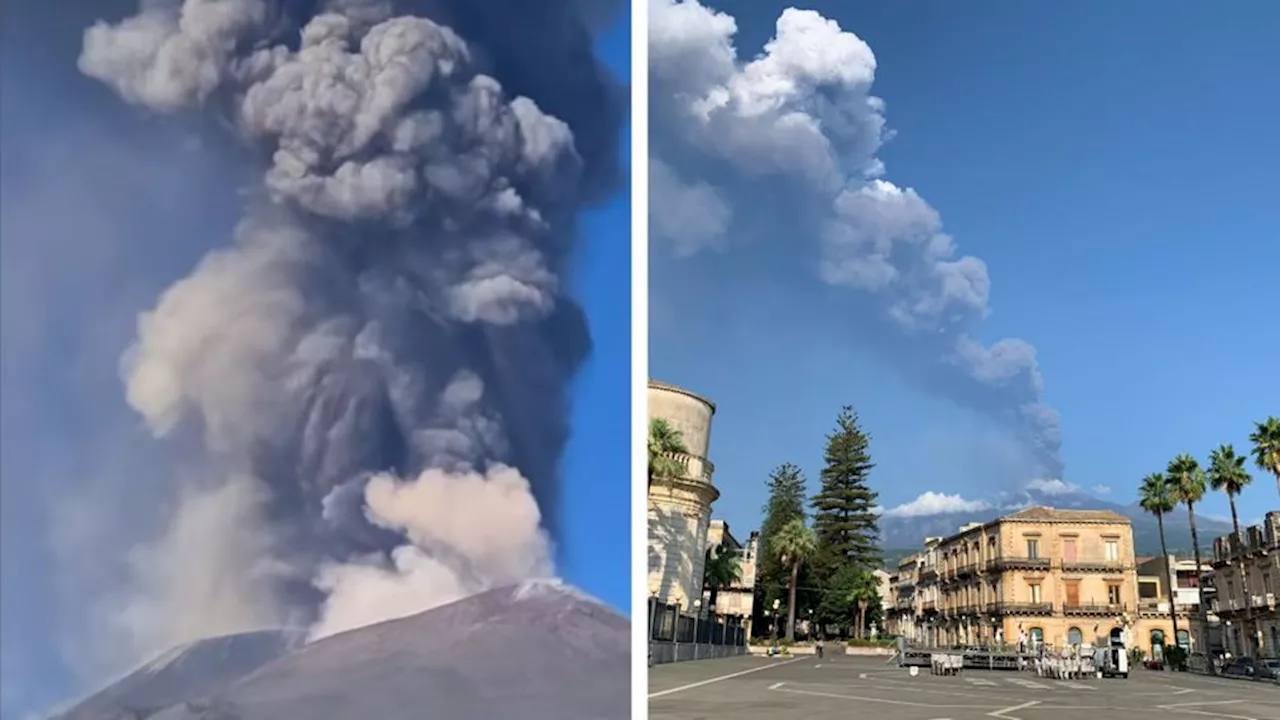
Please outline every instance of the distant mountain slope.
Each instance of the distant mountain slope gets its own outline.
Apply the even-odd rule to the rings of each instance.
[[[898,516],[880,517],[881,547],[896,549],[920,548],[925,537],[952,535],[967,522],[986,522],[1031,505],[1041,505],[1065,509],[1085,509],[1110,510],[1131,518],[1136,554],[1140,556],[1153,556],[1161,554],[1157,520],[1136,505],[1120,505],[1080,492],[1048,493],[1028,489],[1014,495],[987,502],[985,510],[904,517]],[[1166,539],[1170,553],[1190,556],[1192,546],[1186,509],[1182,507],[1165,518]],[[1213,539],[1230,532],[1230,523],[1197,514],[1197,527],[1202,553],[1211,552]]]
[[[168,651],[105,689],[92,695],[52,720],[140,720],[176,703],[208,695],[250,674],[302,645],[305,635],[300,632],[268,630],[200,640]]]
[[[419,720],[426,717],[465,720],[625,720],[630,714],[630,622],[613,610],[566,587],[545,581],[483,593],[424,613],[331,636],[291,652],[211,692],[188,698],[148,717],[152,720]],[[130,715],[76,715],[76,720],[120,720]]]

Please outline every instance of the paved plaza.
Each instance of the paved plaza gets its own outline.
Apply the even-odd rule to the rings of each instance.
[[[1280,720],[1280,686],[1181,673],[1135,670],[1129,678],[1064,681],[1040,678],[1029,672],[966,670],[958,676],[933,676],[923,667],[916,678],[882,658],[851,657],[782,659],[743,657],[728,659],[659,665],[650,669],[649,707],[651,720],[769,720],[867,717],[888,720],[1093,720],[1104,718],[1215,718],[1221,720]]]

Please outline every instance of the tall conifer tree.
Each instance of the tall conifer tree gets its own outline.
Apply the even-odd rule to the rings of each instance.
[[[817,541],[817,553],[812,564],[817,580],[823,584],[846,567],[869,572],[881,566],[882,558],[878,543],[877,493],[868,486],[869,473],[875,467],[869,454],[869,436],[861,429],[858,416],[850,406],[844,406],[837,419],[837,427],[827,438],[824,469],[821,474],[821,490],[812,500],[814,515],[813,526]]]

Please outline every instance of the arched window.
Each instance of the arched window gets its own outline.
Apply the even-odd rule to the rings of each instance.
[[[1029,636],[1033,644],[1038,645],[1043,643],[1043,629],[1038,627],[1034,627],[1029,630]]]
[[[1109,634],[1110,646],[1118,646],[1123,644],[1123,633],[1122,629],[1118,627],[1113,627]]]
[[[1077,646],[1082,644],[1083,636],[1081,630],[1077,627],[1072,627],[1068,629],[1067,636],[1067,643],[1071,646]]]
[[[1179,630],[1177,633],[1177,645],[1186,650],[1190,650],[1190,642],[1189,631],[1185,630]]]
[[[1164,644],[1164,634],[1162,630],[1156,629],[1158,630],[1152,630],[1150,634],[1150,643],[1153,647]]]

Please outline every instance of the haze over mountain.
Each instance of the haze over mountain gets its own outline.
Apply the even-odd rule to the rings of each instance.
[[[489,591],[429,611],[335,635],[299,647],[296,633],[268,631],[204,640],[173,650],[52,720],[347,720],[354,717],[393,720],[428,717],[486,720],[610,720],[630,717],[630,645],[628,620],[612,609],[554,581],[535,581]]]
[[[886,511],[880,518],[881,547],[893,549],[917,549],[926,537],[952,535],[966,522],[986,522],[1023,508],[1037,505],[1066,509],[1110,510],[1129,518],[1132,523],[1136,555],[1160,555],[1160,541],[1157,520],[1135,503],[1125,505],[1108,501],[1060,481],[1034,481],[1016,493],[1003,493],[986,500],[964,500],[957,496],[927,493],[911,503]],[[1180,507],[1164,519],[1166,541],[1169,553],[1189,555],[1192,545],[1186,508]],[[1202,552],[1211,548],[1213,539],[1231,531],[1231,523],[1197,513],[1197,526]]]

